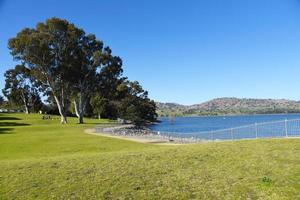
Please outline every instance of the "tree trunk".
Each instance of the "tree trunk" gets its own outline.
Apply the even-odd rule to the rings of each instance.
[[[101,117],[100,113],[98,113],[98,114],[98,118],[100,121]]]
[[[25,113],[28,114],[29,114],[29,110],[27,105],[26,104],[24,105],[25,109]]]
[[[74,102],[75,113],[78,119],[78,123],[81,124],[85,123],[83,121],[83,112],[84,112],[82,108],[81,101],[80,99],[79,102],[79,106],[76,101],[75,99]]]
[[[79,118],[78,117],[79,121],[77,121],[81,124],[82,124],[84,123],[83,118],[83,113],[80,113]]]
[[[78,119],[78,123],[83,124],[84,122],[83,116],[85,111],[86,103],[85,93],[81,92],[79,94],[79,112]]]
[[[61,117],[61,122],[60,120],[61,124],[67,124],[67,118],[66,114],[62,114]]]
[[[22,100],[24,104],[25,112],[27,114],[29,114],[29,110],[26,98],[24,92],[22,92],[21,95]]]
[[[66,124],[67,122],[67,118],[65,109],[63,108],[59,100],[56,95],[53,95],[57,105],[61,118],[61,124]]]
[[[80,118],[79,112],[78,109],[78,105],[76,101],[76,98],[74,101],[74,105],[75,113],[78,118]]]

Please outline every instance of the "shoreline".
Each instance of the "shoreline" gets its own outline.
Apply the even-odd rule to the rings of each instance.
[[[95,128],[90,128],[92,129],[86,129],[85,128],[84,133],[92,135],[107,137],[112,138],[126,140],[135,142],[148,144],[163,145],[185,145],[181,143],[171,142],[169,140],[162,138],[164,137],[156,138],[152,138],[144,136],[140,136],[136,135],[135,136],[127,135],[116,135],[108,133],[103,133],[97,132]]]
[[[173,146],[182,145],[199,144],[203,144],[212,142],[216,143],[221,142],[228,142],[241,141],[262,140],[278,140],[285,139],[283,140],[290,139],[300,139],[300,136],[282,137],[257,138],[247,138],[231,140],[197,140],[199,141],[189,140],[188,138],[181,140],[170,140],[166,137],[159,135],[154,136],[152,135],[123,135],[104,132],[97,132],[95,128],[89,128],[91,129],[86,129],[85,128],[84,133],[92,135],[105,137],[118,139],[130,141],[140,143],[146,144],[163,145],[175,145]]]

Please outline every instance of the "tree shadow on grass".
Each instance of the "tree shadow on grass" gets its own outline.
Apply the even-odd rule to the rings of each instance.
[[[3,134],[11,134],[13,129],[14,128],[0,128],[0,135]]]
[[[0,114],[0,134],[9,134],[13,133],[12,131],[14,126],[15,127],[24,126],[28,126],[31,124],[24,123],[20,123],[12,121],[5,121],[8,120],[22,120],[19,118],[15,117],[1,116]]]
[[[31,124],[24,123],[10,122],[0,122],[0,127],[5,126],[27,126]]]
[[[0,114],[0,121],[5,120],[21,120],[21,118],[14,117],[2,116]]]

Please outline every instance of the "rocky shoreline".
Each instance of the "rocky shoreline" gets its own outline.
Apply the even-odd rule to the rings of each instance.
[[[96,132],[109,133],[115,135],[122,135],[126,136],[130,135],[135,136],[156,135],[159,135],[159,133],[152,130],[146,127],[138,127],[134,125],[130,124],[126,124],[128,125],[121,125],[109,127],[96,127]]]
[[[137,139],[146,140],[156,141],[157,143],[162,142],[166,143],[183,144],[193,143],[204,142],[203,140],[200,140],[196,138],[190,137],[183,137],[179,135],[169,134],[162,134],[159,132],[154,131],[146,127],[138,127],[134,125],[130,124],[125,124],[127,125],[121,125],[106,127],[100,127],[102,126],[95,127],[95,132],[97,133],[108,134],[112,136],[118,136]]]

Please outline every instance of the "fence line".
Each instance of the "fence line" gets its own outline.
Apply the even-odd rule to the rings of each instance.
[[[300,119],[292,119],[290,120],[273,121],[267,122],[257,123],[241,126],[230,128],[209,131],[193,132],[188,133],[170,132],[161,131],[141,130],[122,130],[126,126],[112,127],[97,127],[95,132],[106,132],[111,134],[118,135],[133,137],[139,137],[157,140],[155,139],[179,143],[193,143],[210,141],[233,140],[247,139],[270,138],[297,137],[300,137]]]
[[[300,137],[300,119],[292,119],[290,120],[286,120],[276,121],[257,123],[231,128],[222,129],[210,131],[194,132],[187,133],[167,132],[158,132],[159,134],[164,136],[167,135],[170,139],[179,140],[185,140],[191,142],[207,141],[228,140],[248,139],[269,138],[292,137]]]

